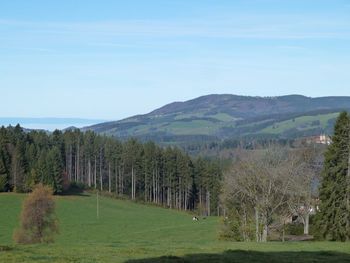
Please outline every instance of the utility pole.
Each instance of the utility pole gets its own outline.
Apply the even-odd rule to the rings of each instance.
[[[96,210],[97,219],[99,219],[99,191],[95,192],[97,193],[96,196],[97,203]]]

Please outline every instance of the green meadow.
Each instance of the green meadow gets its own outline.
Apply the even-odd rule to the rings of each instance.
[[[15,245],[12,240],[13,230],[18,226],[21,207],[25,195],[19,194],[0,194],[0,262],[136,262],[281,262],[350,262],[350,245],[346,243],[324,242],[274,242],[263,244],[222,241],[218,239],[219,218],[212,217],[194,222],[191,214],[148,205],[137,204],[132,202],[101,197],[99,202],[100,208],[99,219],[96,214],[96,196],[89,194],[70,196],[57,196],[57,214],[59,219],[60,233],[56,238],[56,242],[52,244],[26,245]]]
[[[264,133],[279,134],[285,132],[291,129],[295,128],[299,130],[306,130],[310,129],[315,128],[314,124],[312,123],[317,122],[316,127],[318,127],[320,127],[324,129],[327,127],[329,121],[335,118],[340,114],[338,113],[332,113],[328,114],[319,115],[311,116],[303,116],[288,120],[279,122],[277,122],[273,125],[271,125],[260,131]]]

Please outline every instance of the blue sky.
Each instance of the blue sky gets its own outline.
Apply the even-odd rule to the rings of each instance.
[[[185,100],[212,93],[226,93],[259,96],[273,96],[289,94],[301,94],[309,96],[350,95],[350,0],[207,0],[130,0],[126,1],[110,0],[62,0],[58,1],[22,0],[0,1],[0,117],[76,117],[114,120],[141,113],[146,113],[169,102]]]

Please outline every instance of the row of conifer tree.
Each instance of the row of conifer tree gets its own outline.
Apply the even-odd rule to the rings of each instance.
[[[197,209],[208,215],[219,213],[219,196],[222,173],[219,163],[198,158],[194,159],[175,147],[162,148],[152,142],[142,143],[134,139],[126,141],[120,141],[112,137],[102,136],[90,131],[70,130],[63,132],[57,130],[52,133],[41,131],[25,131],[18,125],[14,127],[0,128],[0,191],[30,192],[36,184],[41,183],[51,186],[56,194],[66,191],[72,183],[82,185],[88,188],[112,193],[121,197],[150,202],[169,207],[184,210],[192,210]]]

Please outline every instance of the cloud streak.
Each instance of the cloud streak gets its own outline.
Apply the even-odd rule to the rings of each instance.
[[[0,28],[10,29],[16,32],[30,33],[35,36],[40,35],[56,35],[59,37],[73,37],[71,36],[84,37],[131,37],[174,38],[216,38],[239,39],[343,39],[350,39],[350,21],[338,21],[322,19],[318,18],[298,21],[298,17],[287,18],[278,16],[272,17],[268,16],[266,17],[239,17],[235,19],[226,19],[210,20],[210,22],[204,20],[170,21],[140,20],[131,20],[98,22],[76,23],[52,23],[54,22],[44,23],[9,20],[0,20]]]

